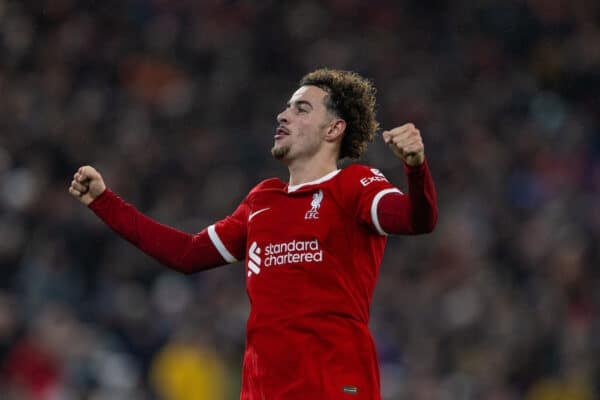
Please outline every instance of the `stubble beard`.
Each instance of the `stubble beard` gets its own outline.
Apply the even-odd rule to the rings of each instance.
[[[275,146],[271,149],[271,153],[274,158],[278,160],[282,160],[286,157],[290,150],[290,146]]]

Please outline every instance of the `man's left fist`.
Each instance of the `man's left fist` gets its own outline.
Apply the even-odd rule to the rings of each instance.
[[[408,123],[382,133],[383,139],[390,147],[396,156],[409,166],[417,166],[422,164],[425,158],[423,141],[419,130],[412,123]]]

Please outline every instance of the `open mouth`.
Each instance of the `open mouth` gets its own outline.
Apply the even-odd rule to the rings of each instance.
[[[290,132],[285,128],[280,126],[276,128],[274,139],[277,140],[290,135]]]

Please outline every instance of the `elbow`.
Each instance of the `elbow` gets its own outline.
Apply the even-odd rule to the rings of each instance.
[[[171,263],[163,262],[163,265],[172,270],[185,275],[190,275],[196,271],[192,268],[190,266],[179,263]]]
[[[162,264],[172,270],[185,275],[190,275],[198,271],[194,266],[194,265],[188,262],[182,257],[176,260],[161,260]]]
[[[418,227],[417,229],[414,229],[413,233],[417,235],[426,234],[432,233],[435,229],[435,224],[432,224],[430,225]]]
[[[436,210],[429,223],[427,226],[426,232],[424,233],[431,233],[434,231],[436,226],[437,226],[438,216],[437,210]]]
[[[426,226],[422,233],[424,234],[428,234],[433,232],[435,229],[437,222],[437,220],[434,220],[433,222]]]
[[[438,216],[437,209],[434,213],[420,223],[413,227],[414,234],[428,234],[434,231],[437,224]]]
[[[183,274],[188,276],[193,274],[197,271],[195,271],[191,269],[184,269],[181,268],[177,269],[177,271]]]

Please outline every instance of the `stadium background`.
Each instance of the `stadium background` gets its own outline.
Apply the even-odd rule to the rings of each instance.
[[[378,344],[384,399],[588,400],[600,397],[599,299],[600,187],[600,3],[593,0],[372,1],[344,0],[288,2],[264,1],[118,0],[1,0],[0,13],[0,399],[44,399],[235,399],[238,395],[245,322],[248,310],[241,263],[189,277],[170,272],[113,235],[66,192],[74,170],[86,162],[99,167],[110,187],[152,217],[191,233],[228,214],[255,183],[268,176],[286,177],[286,170],[269,156],[276,117],[303,74],[321,65],[356,70],[373,79],[379,90],[379,118],[385,128],[413,120],[422,131],[439,195],[440,221],[432,236],[390,239],[373,303],[371,326]],[[379,168],[403,188],[403,170],[378,138],[361,161]]]

